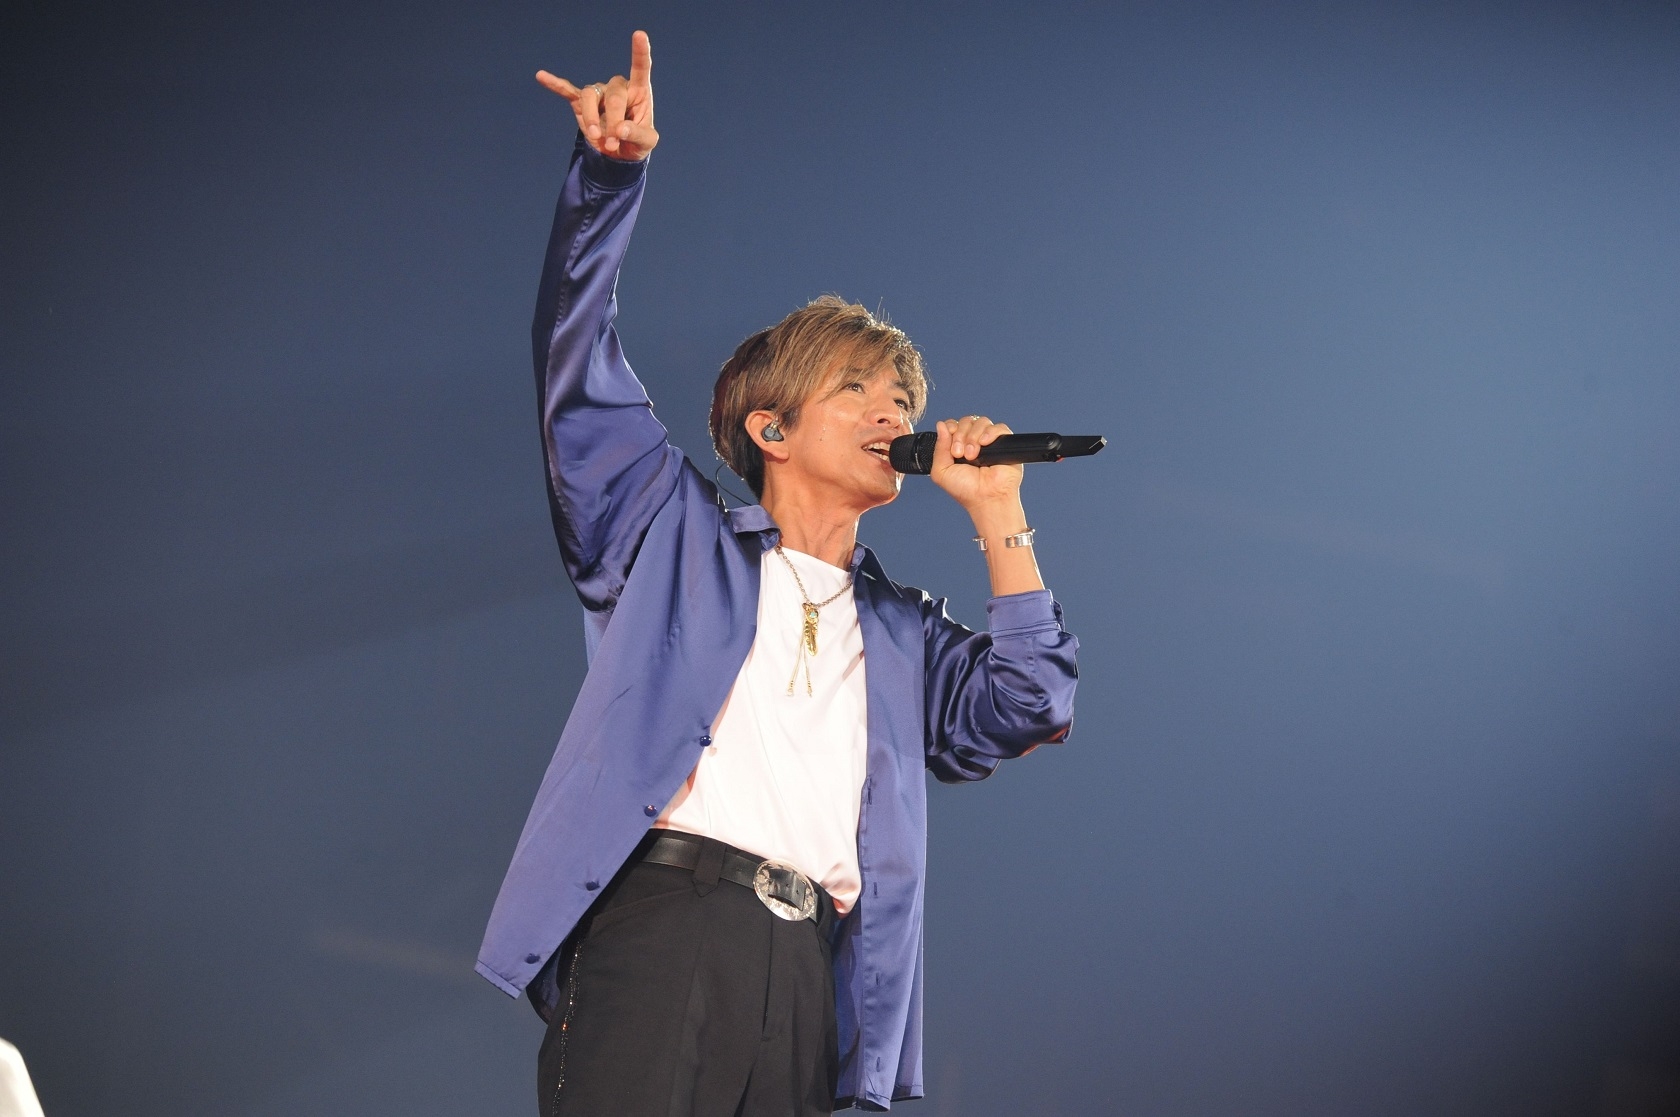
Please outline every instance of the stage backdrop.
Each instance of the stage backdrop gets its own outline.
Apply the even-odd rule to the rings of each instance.
[[[710,470],[704,414],[712,376],[740,337],[829,290],[887,311],[926,351],[936,416],[986,412],[1018,427],[1107,434],[1100,458],[1031,469],[1025,492],[1044,570],[1083,646],[1074,734],[976,786],[931,789],[926,1115],[1600,1115],[1675,1112],[1680,1025],[1680,18],[1672,3],[1067,4],[189,3],[144,6],[25,0],[2,17],[0,605],[0,1034],[23,1049],[50,1117],[529,1114],[538,1019],[470,973],[481,925],[583,670],[579,612],[554,553],[543,493],[527,335],[535,281],[573,130],[565,105],[530,80],[540,66],[584,82],[625,69],[632,29],[651,32],[661,136],[621,289],[623,340],[674,439]],[[862,530],[897,578],[949,596],[956,617],[983,623],[984,572],[959,511],[916,479]]]

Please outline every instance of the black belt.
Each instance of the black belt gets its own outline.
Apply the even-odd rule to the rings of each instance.
[[[753,890],[766,907],[780,917],[788,920],[809,919],[820,924],[822,910],[826,906],[832,910],[832,901],[823,889],[798,869],[785,863],[756,856],[719,841],[668,829],[657,829],[642,857],[643,861],[712,875],[715,861],[715,879],[729,881]]]

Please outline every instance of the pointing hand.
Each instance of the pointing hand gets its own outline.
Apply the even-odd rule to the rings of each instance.
[[[629,78],[617,74],[605,83],[595,83],[581,88],[544,70],[535,74],[538,82],[566,99],[573,109],[580,131],[595,150],[608,157],[627,162],[644,160],[658,143],[658,134],[654,128],[650,40],[645,32],[635,31],[632,37],[632,54]]]

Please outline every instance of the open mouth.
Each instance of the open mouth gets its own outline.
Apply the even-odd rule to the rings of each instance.
[[[883,440],[866,444],[862,449],[866,452],[874,455],[883,461],[889,461],[889,445],[888,441]]]

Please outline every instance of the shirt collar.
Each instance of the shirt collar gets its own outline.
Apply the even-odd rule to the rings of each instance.
[[[766,535],[779,535],[779,529],[762,505],[752,504],[729,510],[727,514],[732,532],[737,534],[760,533]],[[855,548],[850,568],[854,575],[860,574],[873,580],[885,580],[885,573],[872,550],[859,542]],[[767,548],[773,545],[774,541],[766,537],[763,544]]]
[[[775,524],[761,504],[751,504],[732,509],[727,513],[732,531],[739,534],[777,530]]]

